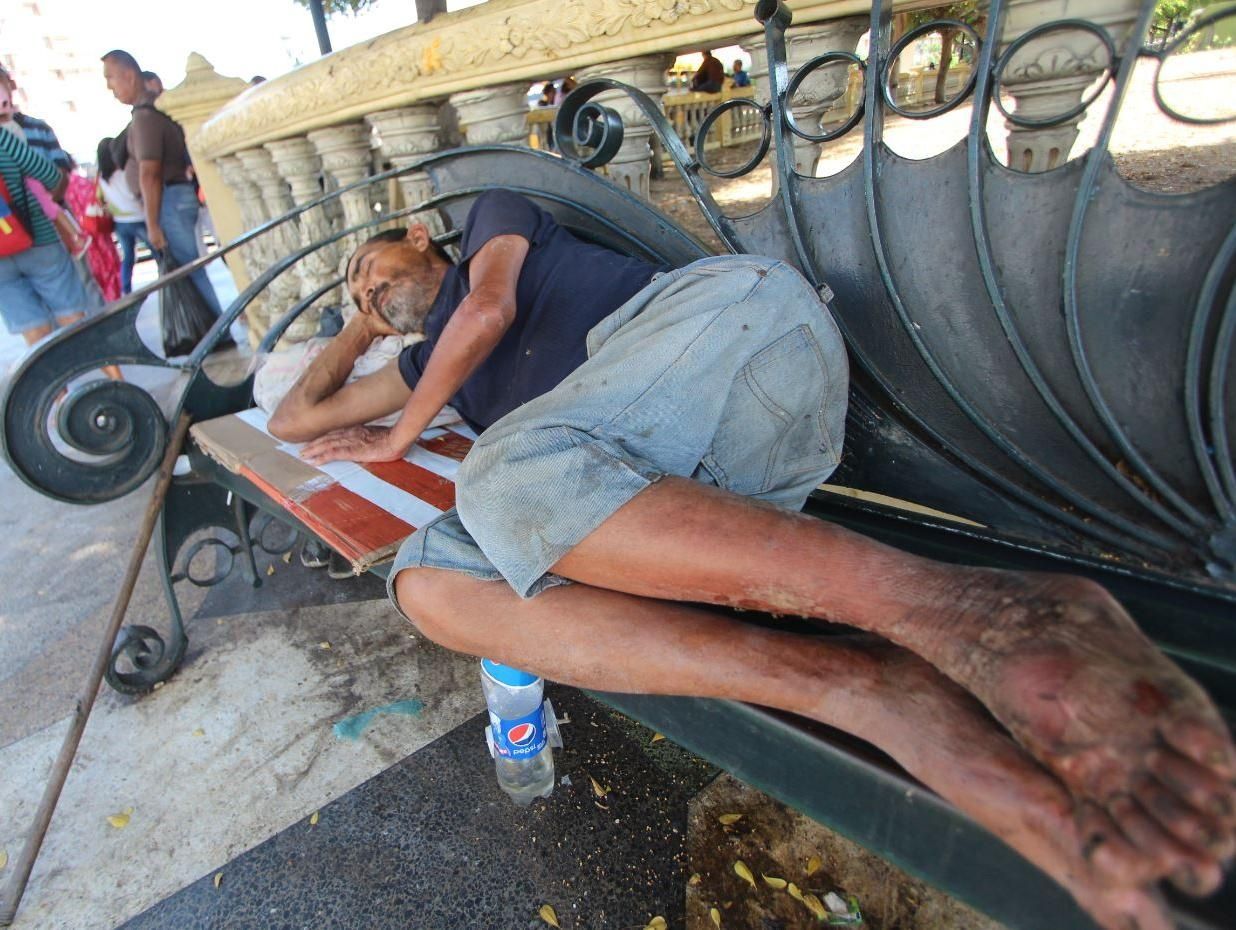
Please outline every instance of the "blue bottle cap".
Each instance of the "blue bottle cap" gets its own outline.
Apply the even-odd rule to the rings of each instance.
[[[523,687],[533,684],[538,681],[538,676],[530,673],[497,663],[489,659],[481,659],[482,670],[494,680],[499,683],[508,687]]]

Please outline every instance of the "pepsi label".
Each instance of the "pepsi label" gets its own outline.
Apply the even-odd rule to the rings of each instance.
[[[525,758],[537,755],[544,749],[547,743],[547,736],[544,719],[544,709],[542,704],[525,716],[509,720],[503,720],[490,711],[491,724],[495,751],[500,756],[515,758]]]

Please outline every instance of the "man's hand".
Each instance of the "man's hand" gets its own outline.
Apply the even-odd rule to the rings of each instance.
[[[152,225],[147,223],[147,237],[150,244],[156,250],[163,251],[167,249],[167,240],[164,231],[156,224]]]
[[[301,451],[301,457],[312,464],[319,465],[334,461],[373,462],[395,461],[403,457],[407,448],[397,448],[393,442],[390,428],[367,426],[355,426],[332,431],[306,444]]]

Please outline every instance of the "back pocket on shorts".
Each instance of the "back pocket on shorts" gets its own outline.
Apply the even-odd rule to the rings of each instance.
[[[844,418],[844,391],[841,410],[829,410],[830,376],[820,347],[810,328],[804,323],[784,335],[752,357],[734,379],[711,448],[701,464],[721,486],[741,495],[754,496],[799,484],[814,472],[822,482],[838,463]]]

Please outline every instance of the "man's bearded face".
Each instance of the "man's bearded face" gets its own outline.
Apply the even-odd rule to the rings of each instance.
[[[432,305],[433,292],[413,274],[400,279],[377,285],[374,297],[375,309],[394,329],[403,334],[423,333],[425,320]]]

